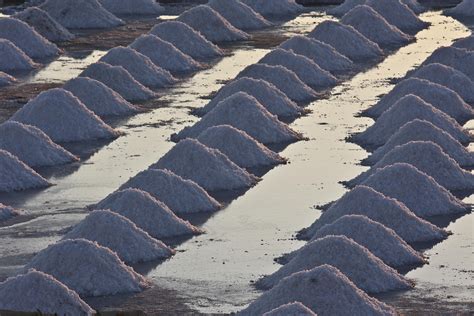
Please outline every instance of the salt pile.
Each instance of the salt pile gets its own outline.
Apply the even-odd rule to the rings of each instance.
[[[357,62],[375,59],[379,58],[384,54],[376,43],[372,42],[351,26],[342,24],[342,23],[335,21],[324,21],[316,26],[307,36],[313,39],[327,44],[335,48],[337,52],[347,57],[353,61]]]
[[[38,96],[31,100],[13,115],[10,120],[34,126],[39,128],[45,133],[55,142],[65,142],[82,141],[94,139],[115,138],[120,134],[106,124],[83,104],[71,93],[63,89],[56,88],[42,92]]]
[[[356,7],[343,16],[341,20],[342,23],[352,26],[367,38],[376,43],[382,48],[405,45],[414,38],[406,34],[401,31],[396,27],[388,23],[382,16],[369,6],[365,5],[361,5]]]
[[[445,10],[444,12],[455,17],[462,18],[473,18],[474,16],[474,3],[470,0],[464,0],[456,6],[456,7]]]
[[[364,162],[369,165],[377,163],[380,160],[389,152],[397,146],[405,144],[411,141],[432,141],[441,147],[443,151],[456,161],[460,166],[467,167],[474,166],[474,154],[470,152],[449,134],[431,123],[423,120],[416,119],[404,125],[381,147],[380,147],[369,156]]]
[[[263,316],[285,316],[289,315],[308,316],[316,316],[316,314],[308,308],[299,302],[293,302],[295,303],[290,303],[282,305],[281,306],[263,314]]]
[[[280,65],[292,71],[307,85],[317,90],[324,90],[337,84],[337,79],[328,72],[322,69],[312,60],[302,55],[295,54],[294,52],[285,50],[280,48],[277,48],[264,56],[259,62],[265,64],[275,66]]]
[[[110,12],[105,9],[97,0],[48,0],[39,7],[48,13],[54,19],[66,28],[81,29],[109,28],[119,26],[125,24],[122,20],[118,18]]]
[[[426,11],[425,7],[420,4],[417,0],[401,0],[401,2],[410,8],[415,14],[419,14],[424,12],[425,11]]]
[[[25,266],[24,271],[34,269],[49,274],[77,293],[82,296],[100,296],[111,295],[134,292],[139,292],[148,286],[148,282],[131,268],[125,265],[114,252],[107,248],[98,245],[97,243],[83,239],[69,240],[58,241],[40,252]]]
[[[266,18],[271,19],[289,19],[303,12],[305,8],[298,4],[293,0],[242,0],[242,2],[249,6],[254,10]]]
[[[425,218],[432,216],[465,213],[467,209],[466,206],[432,178],[411,165],[404,163],[396,163],[396,164],[380,169],[367,179],[363,184],[372,188],[387,196],[394,198],[403,203],[413,212],[418,216]]]
[[[81,101],[86,107],[97,115],[102,117],[113,116],[119,116],[130,115],[138,112],[140,109],[127,101],[119,94],[101,82],[87,77],[77,77],[70,80],[63,86],[63,89],[69,91]]]
[[[455,120],[443,112],[435,108],[418,97],[413,95],[407,95],[399,100],[389,109],[382,114],[373,125],[363,132],[352,136],[351,140],[359,143],[380,146],[386,143],[390,137],[398,131],[405,124],[415,119],[425,120],[430,122],[434,125],[448,133],[462,144],[470,142],[471,137],[469,133],[462,128]]]
[[[309,308],[320,316],[345,315],[363,316],[368,315],[397,315],[396,311],[383,303],[369,296],[359,288],[341,272],[336,268],[329,265],[321,265],[310,270],[302,271],[293,274],[279,282],[275,287],[264,293],[244,310],[239,313],[239,315],[260,315],[281,305],[296,301],[300,302]]]
[[[444,152],[440,146],[430,141],[411,141],[403,145],[398,146],[389,152],[378,162],[372,167],[355,178],[347,182],[350,187],[361,183],[373,174],[379,169],[397,163],[407,163],[412,165],[421,171],[434,178],[437,183],[449,190],[474,190],[474,175],[469,172],[465,171],[449,156]]]
[[[51,17],[48,13],[36,7],[30,7],[16,14],[12,17],[21,20],[25,22],[35,29],[38,33],[48,40],[54,42],[68,41],[73,39],[74,35],[65,28]]]
[[[98,210],[93,211],[67,233],[62,240],[73,239],[86,239],[94,242],[115,252],[122,261],[129,264],[162,259],[170,257],[175,252],[160,241],[151,237],[148,233],[137,227],[135,224],[125,217],[107,210]]]
[[[256,12],[250,7],[242,2],[238,0],[210,0],[207,5],[213,9],[217,12],[231,24],[238,29],[243,30],[254,30],[261,29],[273,25],[262,16]]]
[[[0,71],[0,88],[6,86],[10,85],[16,82],[16,79],[13,77],[5,73]]]
[[[471,36],[460,39],[455,41],[452,45],[452,47],[465,49],[470,51],[474,50],[474,37],[472,34]]]
[[[446,65],[456,69],[462,72],[468,76],[474,82],[474,52],[454,47],[442,47],[432,52],[434,53],[423,62],[422,66],[433,63],[438,63]]]
[[[0,37],[8,40],[13,43],[27,55],[32,58],[39,58],[37,59],[52,57],[58,55],[61,51],[56,45],[50,42],[39,34],[34,29],[24,22],[14,18],[0,18]]]
[[[206,190],[211,191],[231,190],[244,189],[253,186],[259,179],[238,166],[218,150],[209,148],[196,140],[192,139],[186,139],[181,141],[177,144],[157,162],[150,168],[167,169],[184,178],[192,180],[196,182]]]
[[[158,37],[165,41],[169,42],[185,54],[190,56],[196,60],[206,60],[219,57],[224,55],[224,52],[217,46],[208,40],[198,32],[186,24],[178,21],[167,21],[165,22],[159,23],[153,27],[149,33]]]
[[[8,152],[0,149],[0,192],[8,192],[48,187],[50,183],[32,169],[22,162],[19,159]]]
[[[129,101],[146,101],[155,97],[156,96],[154,92],[144,86],[132,77],[128,71],[121,66],[114,66],[101,62],[97,62],[92,64],[79,75],[82,77],[88,77],[100,81],[118,93],[124,98]]]
[[[219,125],[207,129],[198,136],[198,141],[207,146],[218,150],[224,154],[233,162],[242,168],[250,168],[268,166],[284,163],[285,159],[269,149],[248,135],[248,134],[229,125]]]
[[[12,121],[6,121],[0,125],[0,148],[9,152],[17,157],[26,164],[31,167],[54,166],[80,160],[62,147],[56,144],[42,131],[36,127]]]
[[[142,54],[150,58],[155,65],[172,73],[187,73],[196,71],[202,68],[201,64],[200,64],[187,55],[183,53],[172,44],[161,39],[153,35],[142,35],[134,41],[130,46],[132,48]]]
[[[167,71],[155,65],[150,58],[130,48],[122,47],[116,47],[107,52],[99,61],[115,66],[122,66],[139,82],[144,86],[156,88],[160,88],[169,86],[176,82],[176,79]]]
[[[166,238],[180,236],[197,234],[203,232],[188,222],[181,219],[172,212],[167,205],[159,201],[146,192],[141,190],[128,188],[123,190],[112,193],[96,205],[93,206],[94,209],[106,209],[125,217],[151,236],[155,238]]]
[[[419,97],[436,108],[442,111],[462,124],[471,119],[474,118],[474,110],[467,104],[466,104],[458,94],[452,90],[441,85],[423,79],[415,78],[409,78],[399,83],[387,94],[383,96],[379,102],[365,111],[364,114],[373,117],[378,117],[403,97],[411,94]]]
[[[309,227],[300,232],[300,238],[306,239],[310,239],[325,225],[333,223],[338,219],[346,215],[363,215],[374,221],[378,222],[391,229],[404,240],[409,243],[441,240],[448,235],[445,231],[426,221],[418,217],[404,204],[393,198],[388,194],[386,195],[374,190],[380,190],[382,186],[375,185],[373,188],[363,185],[356,187],[347,193],[333,204],[329,209],[322,213],[321,217],[317,220]],[[394,191],[401,185],[392,185],[397,178],[391,176],[391,190]],[[422,188],[430,190],[429,183],[422,183]],[[412,183],[405,189],[412,190]],[[440,196],[435,199],[440,202]],[[370,184],[374,181],[368,181]]]
[[[0,54],[2,57],[0,60],[0,71],[17,71],[30,70],[35,69],[36,65],[30,57],[25,54],[25,53],[9,40],[3,39],[0,38]]]
[[[341,74],[346,73],[352,70],[354,66],[351,60],[337,52],[332,46],[305,36],[297,35],[279,45],[279,47],[286,50],[290,50],[297,54],[305,56],[311,59],[323,69],[335,74]]]
[[[319,95],[302,81],[298,77],[294,72],[282,66],[273,66],[262,64],[254,64],[247,67],[239,73],[238,78],[244,77],[248,77],[256,79],[261,79],[269,82],[275,86],[284,93],[291,99],[296,102],[308,102],[315,99]]]
[[[51,276],[42,272],[36,271],[33,269],[26,273],[9,278],[0,284],[0,310],[6,310],[18,312],[25,312],[56,315],[76,315],[87,316],[95,314],[95,311],[80,298],[78,294]]]
[[[17,216],[21,214],[21,212],[11,207],[4,205],[1,202],[0,204],[0,222],[5,221],[13,217]]]
[[[341,17],[350,11],[357,6],[365,4],[367,0],[345,0],[343,3],[327,11],[327,13],[333,15],[337,16],[341,16]]]
[[[182,13],[176,20],[184,23],[188,25],[212,42],[218,42],[233,41],[246,40],[250,38],[248,34],[232,26],[228,21],[212,8],[206,5],[199,5],[188,10]]]
[[[271,114],[254,98],[243,92],[238,92],[222,101],[199,121],[192,126],[186,127],[176,135],[172,135],[174,140],[183,139],[189,137],[196,138],[205,130],[210,127],[220,125],[230,125],[245,132],[253,138],[264,144],[293,142],[301,139],[302,136],[283,123],[275,116]]]
[[[164,8],[158,4],[155,0],[99,0],[101,5],[107,10],[113,14],[122,15],[158,15],[164,12]]]

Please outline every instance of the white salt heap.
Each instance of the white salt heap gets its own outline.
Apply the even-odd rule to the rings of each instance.
[[[377,44],[368,39],[351,26],[342,24],[341,22],[327,20],[317,25],[307,36],[313,39],[327,44],[333,47],[338,52],[355,62],[378,59],[384,54]]]
[[[112,295],[135,292],[139,292],[148,287],[148,283],[145,278],[138,274],[131,268],[125,265],[114,252],[93,242],[83,239],[69,240],[58,241],[39,252],[24,268],[24,272],[32,268],[45,273],[49,274],[83,297]]]
[[[462,72],[468,76],[474,82],[474,51],[470,51],[454,47],[442,47],[432,52],[434,53],[423,62],[422,66],[434,63],[438,63],[446,65],[456,69]]]
[[[413,95],[407,95],[399,100],[380,116],[375,123],[363,132],[352,136],[352,140],[359,143],[377,146],[381,146],[387,142],[389,138],[399,130],[405,124],[415,119],[425,120],[430,122],[434,125],[450,134],[454,138],[463,144],[469,142],[471,138],[470,134],[466,131],[452,118],[443,112],[435,108],[418,97]]]
[[[62,51],[54,44],[50,42],[33,29],[33,28],[24,22],[14,18],[0,18],[0,37],[9,40],[30,57],[39,59],[53,57],[57,55]]]
[[[196,182],[206,190],[211,191],[232,190],[249,188],[255,184],[259,179],[238,166],[234,163],[226,156],[218,150],[210,148],[193,139],[186,139],[181,141],[177,144],[156,163],[151,166],[151,168],[163,169],[167,169],[184,178],[192,180]]]
[[[362,185],[356,187],[348,192],[333,204],[309,227],[301,231],[299,237],[305,239],[310,239],[323,227],[334,222],[338,219],[346,215],[363,215],[374,221],[378,222],[391,229],[404,240],[409,243],[436,241],[441,240],[448,235],[445,231],[426,221],[418,217],[402,203],[375,190],[380,189],[380,186],[370,187]],[[422,186],[420,190],[426,189],[432,190],[431,183],[420,183]],[[399,186],[394,186],[392,181],[391,189],[396,190]],[[443,191],[430,191],[435,194]],[[411,183],[407,190],[412,190]],[[389,181],[397,180],[392,177]],[[435,200],[440,201],[440,196]],[[429,196],[429,194],[423,196]]]
[[[6,310],[18,312],[24,312],[61,315],[70,315],[91,316],[96,312],[81,299],[77,293],[73,291],[50,275],[32,269],[26,273],[9,278],[0,284],[0,310]]]
[[[187,55],[182,52],[172,44],[163,40],[156,36],[152,35],[142,35],[129,45],[130,47],[142,54],[150,58],[155,65],[172,73],[187,73],[197,71],[201,69],[202,65],[197,62]]]
[[[81,29],[109,28],[119,26],[125,24],[123,21],[104,8],[102,6],[97,0],[48,0],[39,7],[48,13],[54,19],[66,28]]]
[[[380,14],[370,7],[366,5],[361,5],[356,7],[343,16],[341,20],[342,23],[352,26],[367,38],[376,43],[382,48],[403,46],[412,40],[414,38],[404,33],[394,26],[388,23]]]
[[[142,101],[146,101],[155,97],[157,95],[152,91],[144,86],[131,76],[131,75],[126,69],[121,66],[114,66],[101,62],[97,62],[92,64],[82,72],[79,76],[86,77],[100,81],[118,93],[124,98],[129,101],[134,101],[138,102]]]
[[[178,21],[168,21],[159,23],[152,28],[149,33],[158,37],[165,41],[169,42],[185,54],[190,56],[196,60],[207,60],[223,56],[224,52],[217,46],[208,40],[202,35],[186,24]]]
[[[416,119],[402,126],[386,143],[371,154],[364,162],[371,165],[376,163],[383,158],[386,154],[397,146],[405,144],[411,141],[432,141],[441,147],[445,153],[455,160],[460,166],[467,167],[474,166],[474,153],[471,152],[450,135],[446,132],[427,121]]]
[[[158,15],[164,12],[164,8],[157,3],[157,1],[153,0],[99,0],[100,3],[105,9],[114,14],[121,15]]]
[[[387,196],[394,198],[403,203],[413,212],[418,216],[425,218],[432,216],[464,213],[468,210],[466,206],[432,178],[411,165],[404,163],[397,163],[378,170],[373,175],[363,182],[363,185],[368,186]]]
[[[250,35],[232,26],[228,21],[212,8],[206,5],[199,5],[188,10],[182,13],[176,20],[184,23],[188,25],[212,42],[218,42],[233,41],[246,40],[250,38]]]
[[[10,85],[16,82],[17,80],[13,77],[5,73],[0,71],[0,88],[6,86]]]
[[[295,0],[242,0],[242,2],[249,6],[254,10],[266,18],[271,19],[278,19],[276,20],[285,19],[290,19],[295,16],[305,11],[304,7],[296,3]]]
[[[123,66],[132,76],[135,79],[143,85],[148,87],[159,88],[170,86],[177,81],[168,71],[156,66],[150,58],[130,48],[119,46],[108,51],[99,61],[115,66]]]
[[[444,12],[455,17],[462,18],[474,18],[474,2],[471,0],[463,0],[463,1],[456,6],[456,7],[445,10]]]
[[[21,212],[9,206],[3,205],[1,202],[0,204],[0,222],[5,221],[21,214]]]
[[[157,239],[196,234],[203,232],[188,222],[181,219],[175,215],[169,207],[146,192],[141,190],[128,188],[123,190],[112,193],[96,205],[93,206],[94,209],[106,209],[119,214],[127,218],[141,229],[146,232],[151,236]]]
[[[32,59],[14,44],[10,41],[5,39],[0,39],[0,56],[3,56],[0,59],[0,71],[21,71],[32,70],[37,66]]]
[[[345,0],[340,5],[333,8],[327,11],[327,13],[333,15],[342,17],[344,15],[350,11],[357,6],[365,4],[367,0]]]
[[[84,239],[92,241],[115,252],[123,262],[130,264],[168,258],[175,252],[160,241],[151,237],[148,233],[138,227],[131,221],[125,217],[109,210],[96,210],[93,211],[64,235],[63,240],[72,239]]]
[[[6,121],[0,125],[0,148],[13,154],[30,167],[38,167],[60,165],[80,160],[63,148],[55,143],[41,130],[33,126],[27,125],[13,121]]]
[[[350,59],[336,51],[334,47],[324,43],[305,36],[297,35],[282,43],[279,47],[286,50],[290,50],[297,54],[305,56],[312,60],[323,69],[328,71],[336,75],[346,73],[352,70],[354,66]]]
[[[293,274],[279,282],[275,287],[264,293],[244,310],[239,313],[239,315],[259,315],[271,310],[281,305],[297,301],[302,303],[320,316],[347,315],[361,316],[370,315],[378,316],[385,315],[397,315],[396,311],[378,300],[369,296],[359,288],[340,271],[335,267],[328,265],[321,265],[310,270],[302,271]]]
[[[42,10],[37,7],[30,7],[16,14],[12,17],[21,20],[25,22],[35,29],[38,33],[48,40],[54,42],[59,42],[72,40],[75,36],[55,20],[46,12]]]
[[[68,91],[62,89],[56,88],[42,92],[38,96],[31,100],[13,115],[10,120],[34,126],[39,128],[45,133],[55,142],[65,142],[82,141],[96,139],[112,138],[117,137],[119,133],[106,124],[83,104],[81,101]]]
[[[426,12],[426,8],[420,4],[417,0],[401,0],[401,4],[402,3],[409,7],[415,14],[419,14],[424,12],[425,10]]]
[[[247,67],[239,73],[237,78],[248,77],[256,79],[261,79],[269,82],[274,85],[284,93],[291,99],[296,102],[308,102],[317,98],[318,94],[302,81],[298,77],[294,72],[282,66],[272,66],[264,64],[254,64]]]
[[[218,150],[227,156],[232,161],[242,168],[250,168],[268,166],[284,163],[285,159],[269,149],[248,135],[248,134],[229,125],[219,125],[207,129],[198,136],[198,141],[207,146]]]
[[[76,77],[76,78],[69,80],[62,88],[69,91],[75,96],[90,110],[100,117],[114,116],[119,116],[130,115],[139,112],[139,108],[125,100],[122,96],[101,82],[87,77]]]
[[[296,54],[294,52],[278,48],[265,55],[259,62],[265,64],[275,66],[282,66],[292,71],[306,84],[316,90],[325,90],[337,84],[337,79],[327,71],[322,69],[312,60],[305,56]]]
[[[286,316],[290,315],[305,316],[316,316],[316,314],[308,308],[301,303],[299,302],[292,302],[294,303],[290,303],[282,305],[281,306],[263,314],[263,316]]]
[[[32,189],[36,189],[48,187],[50,183],[32,169],[22,162],[19,159],[8,152],[0,149],[0,192],[8,192]]]
[[[266,81],[260,79],[256,79],[245,77],[243,77],[226,84],[222,87],[206,106],[197,109],[193,112],[198,115],[204,115],[216,107],[218,103],[238,92],[244,92],[253,97],[272,114],[281,117],[294,117],[299,115],[304,110],[291,100],[280,90],[272,84]]]
[[[176,135],[173,135],[173,140],[183,139],[189,137],[196,138],[205,130],[210,127],[220,125],[230,125],[245,132],[253,138],[264,144],[293,142],[301,139],[302,136],[283,123],[275,116],[268,112],[254,97],[242,92],[238,92],[220,102],[213,110],[208,113],[199,121],[192,126],[186,127]]]
[[[458,40],[456,40],[452,45],[452,47],[465,49],[470,51],[474,50],[474,36],[472,35],[469,36]]]
[[[264,28],[268,27],[272,25],[272,23],[268,21],[262,16],[256,12],[250,7],[242,2],[238,0],[211,0],[206,4],[217,12],[231,24],[238,29],[243,30],[255,30]]]

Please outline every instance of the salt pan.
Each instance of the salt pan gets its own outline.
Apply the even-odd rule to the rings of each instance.
[[[433,54],[425,60],[421,66],[433,63],[438,63],[446,65],[456,69],[462,72],[468,76],[474,82],[474,51],[467,51],[467,50],[454,47],[441,47],[433,52]]]
[[[21,212],[9,206],[3,205],[1,202],[0,204],[0,222],[5,221],[21,214]]]
[[[0,71],[17,71],[32,70],[37,66],[30,57],[26,55],[23,51],[10,41],[5,39],[0,39],[0,54],[2,57],[0,60]]]
[[[242,0],[242,2],[249,6],[254,10],[266,18],[271,19],[278,19],[276,20],[285,19],[289,19],[304,12],[304,7],[298,4],[293,0]]]
[[[217,12],[231,24],[238,29],[243,30],[255,30],[264,28],[268,27],[272,25],[272,23],[268,21],[262,16],[256,12],[250,7],[242,2],[238,0],[210,0],[207,5],[213,9]]]
[[[290,303],[282,305],[281,306],[263,314],[263,316],[285,316],[289,315],[308,316],[316,316],[316,314],[308,308],[299,302],[293,302],[295,303]]]
[[[100,3],[105,9],[114,14],[121,15],[158,15],[164,12],[164,8],[158,4],[155,0],[99,0]]]

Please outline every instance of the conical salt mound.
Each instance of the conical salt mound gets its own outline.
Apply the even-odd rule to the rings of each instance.
[[[188,137],[195,138],[205,130],[210,127],[220,125],[230,125],[245,132],[253,138],[264,144],[281,143],[293,142],[302,139],[302,136],[277,119],[277,117],[271,114],[254,98],[243,92],[238,92],[222,101],[199,121],[192,126],[186,127],[176,135],[173,135],[173,140],[180,140]]]
[[[51,276],[33,269],[26,273],[9,278],[0,284],[0,296],[2,299],[0,302],[0,310],[6,310],[20,312],[38,313],[52,315],[69,315],[92,316],[96,312],[80,298],[78,294]]]
[[[155,0],[99,0],[101,5],[107,10],[113,14],[122,15],[158,15],[164,12],[164,8],[158,4]]]
[[[67,233],[62,240],[73,239],[84,239],[92,241],[115,252],[122,261],[129,264],[162,259],[170,257],[175,252],[160,241],[151,237],[148,233],[138,227],[131,221],[125,217],[109,210],[94,210]]]
[[[226,156],[219,151],[208,147],[193,139],[186,139],[181,141],[177,144],[155,164],[150,168],[167,169],[185,178],[196,182],[206,190],[211,191],[219,191],[243,189],[253,186],[259,179],[238,166],[234,163]]]
[[[20,160],[8,152],[0,149],[0,192],[8,192],[32,189],[36,189],[48,187],[50,183]]]
[[[24,271],[34,269],[48,274],[52,276],[82,296],[101,296],[135,292],[140,292],[148,286],[148,282],[131,268],[125,265],[119,258],[116,253],[107,248],[101,246],[96,243],[83,239],[72,240],[68,239],[53,244],[41,251],[25,266]]]
[[[337,79],[328,72],[322,69],[312,60],[302,55],[295,54],[294,52],[278,48],[265,55],[259,62],[260,63],[276,66],[280,65],[292,71],[307,85],[317,90],[325,90],[337,84]]]
[[[159,23],[153,27],[149,33],[158,37],[165,41],[169,42],[182,52],[196,60],[207,60],[223,56],[224,52],[219,47],[215,45],[198,32],[186,24],[178,21],[167,21],[165,22]]]
[[[298,4],[297,4],[295,0],[243,0],[241,1],[252,8],[252,9],[266,18],[279,20],[284,19],[290,19],[295,16],[303,12],[304,12],[304,7]]]
[[[6,121],[0,125],[0,148],[9,152],[29,166],[34,167],[53,166],[78,161],[79,159],[63,148],[55,143],[42,131],[36,127],[12,121]]]
[[[397,163],[378,170],[373,175],[363,182],[363,185],[368,186],[387,196],[394,198],[403,203],[413,212],[418,216],[423,218],[440,215],[446,215],[464,213],[467,211],[467,207],[443,187],[436,182],[433,178],[422,172],[412,165],[404,163]]]
[[[168,170],[149,169],[139,173],[120,187],[120,191],[129,188],[135,188],[150,193],[156,199],[162,202],[172,210],[177,215],[183,214],[207,212],[213,212],[218,210],[222,206],[208,194],[204,189],[194,182],[190,180],[186,180]],[[105,204],[99,204],[100,208],[106,208]]]
[[[452,47],[464,49],[470,51],[474,50],[474,36],[472,35],[469,36],[456,41],[452,44]]]
[[[305,56],[312,60],[323,69],[330,72],[335,75],[347,73],[353,70],[354,65],[350,59],[342,55],[332,46],[305,36],[297,35],[282,43],[279,47],[286,50],[290,50],[297,54]]]
[[[415,71],[412,75],[412,77],[428,80],[432,82],[446,87],[456,92],[465,102],[470,103],[474,103],[474,82],[468,77],[463,73],[449,66],[444,65],[437,63],[432,63],[434,64],[429,64]]]
[[[5,39],[0,39],[0,54],[3,58],[0,58],[0,71],[22,71],[35,69],[36,65],[33,60],[14,44],[10,41]]]
[[[51,17],[48,13],[36,7],[30,7],[16,14],[12,17],[21,20],[25,22],[35,29],[38,33],[48,40],[54,42],[59,42],[72,40],[75,36],[65,28]]]
[[[111,28],[125,24],[123,21],[104,8],[102,6],[97,0],[48,0],[39,7],[48,13],[54,19],[66,28],[81,29]]]
[[[141,229],[146,232],[151,236],[155,238],[167,238],[179,236],[191,235],[203,232],[188,222],[183,220],[178,217],[163,203],[159,201],[146,192],[138,189],[128,189],[118,191],[111,194],[96,205],[93,206],[94,209],[107,209],[119,214],[127,218]],[[112,249],[111,247],[104,245]]]
[[[0,18],[0,38],[7,39],[13,43],[31,58],[37,58],[39,59],[52,57],[58,55],[61,51],[56,45],[50,42],[33,29],[33,28],[24,22],[14,18]]]
[[[69,92],[63,89],[56,88],[40,93],[38,96],[31,100],[13,115],[10,120],[34,126],[40,129],[50,137],[55,142],[65,142],[82,141],[94,139],[115,138],[120,134],[106,124],[83,104],[73,95]]]
[[[419,14],[425,12],[426,10],[426,8],[420,4],[417,0],[401,0],[401,2],[410,8],[415,14]]]
[[[248,134],[229,125],[219,125],[207,129],[198,136],[198,141],[207,146],[218,150],[227,156],[232,161],[242,168],[251,168],[276,165],[285,162],[285,159],[269,149],[248,135]]]
[[[424,66],[428,64],[437,63],[443,64],[449,66],[462,72],[468,76],[474,82],[474,51],[470,51],[454,47],[441,47],[433,52],[433,54],[425,60],[421,66]]]
[[[190,26],[196,31],[200,33],[210,41],[215,43],[220,42],[246,40],[250,38],[248,34],[232,26],[228,21],[212,8],[206,5],[199,5],[188,10],[182,13],[176,20],[184,23]]]
[[[281,306],[263,314],[263,316],[285,316],[289,315],[308,316],[317,316],[315,313],[301,303],[299,302],[293,302],[295,303],[290,303],[282,305]]]
[[[330,208],[323,212],[320,218],[309,227],[300,232],[300,238],[306,239],[310,239],[325,225],[333,223],[338,219],[346,215],[362,215],[367,217],[374,221],[378,222],[391,229],[404,240],[409,243],[421,242],[438,241],[443,239],[448,235],[445,231],[426,221],[418,217],[402,203],[375,190],[381,189],[381,186],[375,185],[373,188],[363,185],[356,187],[347,193],[333,204]],[[430,189],[433,183],[422,183],[422,189]],[[394,186],[392,182],[391,188],[394,192],[399,186]],[[407,190],[412,190],[413,185],[411,183]],[[431,178],[421,178],[422,181]],[[435,200],[440,201],[440,196]],[[395,181],[393,177],[389,181]]]
[[[415,119],[425,120],[430,122],[434,125],[450,134],[454,138],[463,144],[470,142],[471,138],[470,134],[466,131],[452,118],[443,112],[435,108],[418,97],[413,95],[407,95],[399,100],[380,116],[375,123],[363,132],[352,136],[350,139],[358,143],[376,146],[381,146],[387,142],[391,136],[397,132],[403,125]]]
[[[378,59],[382,57],[383,53],[377,44],[368,39],[351,26],[342,24],[342,23],[335,21],[331,21],[327,20],[317,25],[307,36],[312,39],[325,43],[333,47],[339,53],[347,57],[353,61],[358,62]]]
[[[326,264],[334,266],[347,276],[357,287],[368,293],[380,293],[397,290],[403,290],[411,288],[412,284],[395,270],[384,263],[367,249],[354,241],[344,236],[328,236],[310,242],[297,251],[296,256],[274,273],[264,277],[256,282],[257,288],[267,289],[271,288],[278,284],[282,279],[300,271],[309,270],[322,265]]]
[[[3,87],[10,85],[16,82],[17,80],[13,77],[5,73],[0,71],[0,88]]]
[[[370,40],[378,44],[382,48],[398,47],[408,43],[414,38],[409,35],[405,34],[396,27],[388,23],[382,16],[369,6],[365,5],[361,5],[356,7],[343,16],[341,20],[342,23],[352,26]]]
[[[343,3],[327,11],[327,13],[332,15],[341,17],[350,11],[354,8],[360,5],[364,5],[365,4],[367,0],[344,0]]]
[[[180,74],[193,72],[202,69],[201,65],[190,57],[182,52],[172,44],[163,40],[156,36],[152,35],[142,35],[129,45],[130,47],[142,54],[150,58],[155,65],[172,73]]]
[[[365,111],[364,114],[373,117],[378,117],[403,97],[411,94],[419,97],[436,108],[442,111],[454,119],[461,124],[462,124],[471,119],[474,118],[474,110],[467,104],[466,104],[458,94],[452,90],[441,85],[423,79],[415,78],[409,78],[399,83],[387,94],[383,96],[379,102]]]
[[[272,23],[268,21],[262,16],[256,12],[250,7],[242,2],[238,0],[210,0],[207,5],[213,9],[217,12],[231,24],[238,29],[243,30],[255,30],[264,28],[268,27],[272,25]]]
[[[403,145],[411,141],[430,141],[440,146],[442,150],[457,162],[460,166],[467,167],[474,166],[474,153],[470,152],[449,134],[431,123],[423,120],[416,119],[404,125],[388,140],[386,144],[374,151],[373,154],[363,161],[366,164],[372,165],[379,161],[389,152],[397,146]]]
[[[0,204],[0,222],[5,221],[9,219],[17,216],[21,214],[21,212],[9,206],[3,205],[1,202]]]
[[[112,49],[99,60],[103,62],[115,66],[123,66],[132,76],[135,79],[143,85],[148,87],[159,88],[170,86],[177,81],[168,71],[156,66],[150,58],[130,48],[121,46]]]
[[[103,83],[118,93],[124,98],[129,101],[146,101],[155,97],[157,95],[152,91],[144,86],[131,76],[131,75],[126,69],[121,66],[114,66],[101,62],[97,62],[92,64],[79,75],[82,77],[87,77],[94,79]]]
[[[376,316],[389,315],[397,315],[396,311],[378,300],[369,296],[359,288],[340,271],[335,267],[328,265],[321,265],[310,270],[302,271],[293,274],[283,279],[274,287],[270,290],[264,293],[244,310],[237,315],[259,315],[271,310],[281,305],[296,301],[300,302],[309,308],[320,316],[347,315],[361,316],[372,315]]]
[[[444,12],[449,15],[459,18],[474,18],[474,3],[470,0],[463,0],[463,1],[456,6],[456,7],[445,10]]]
[[[256,79],[261,79],[269,82],[275,86],[288,96],[292,100],[296,102],[308,102],[317,98],[318,94],[303,82],[298,77],[294,72],[282,66],[273,66],[262,64],[254,64],[247,67],[242,71],[239,74],[237,78],[248,77]]]
[[[62,88],[69,91],[75,96],[90,110],[97,115],[102,117],[131,115],[140,111],[140,109],[127,101],[119,94],[101,82],[87,77],[76,77],[76,78],[69,80]]]
[[[407,163],[412,165],[421,171],[432,177],[442,186],[449,190],[466,190],[470,191],[474,189],[474,175],[469,172],[465,171],[449,156],[444,152],[440,146],[430,141],[412,141],[396,147],[385,155],[383,158],[372,167],[355,178],[347,182],[350,187],[361,183],[373,174],[379,169],[397,163]]]

